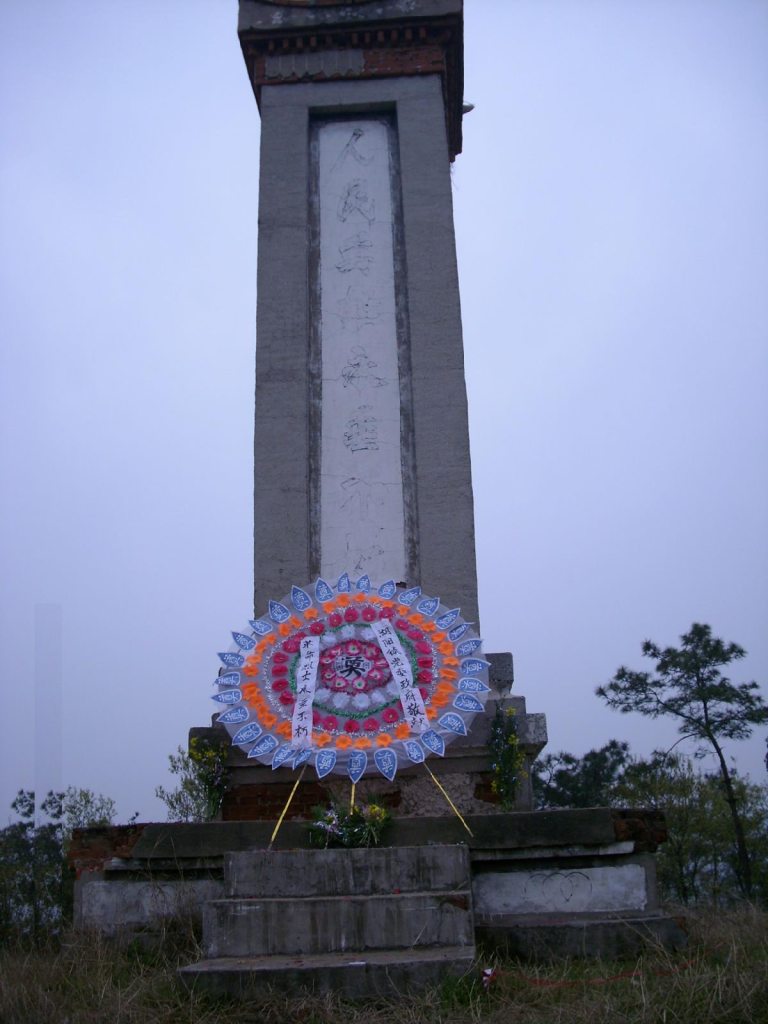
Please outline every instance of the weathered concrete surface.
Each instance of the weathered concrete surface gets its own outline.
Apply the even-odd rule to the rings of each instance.
[[[203,918],[203,943],[208,959],[179,973],[184,983],[245,998],[249,984],[270,982],[284,988],[308,987],[320,991],[335,990],[354,997],[388,994],[437,982],[448,974],[461,974],[470,967],[474,956],[474,928],[468,852],[466,847],[448,847],[239,853],[225,857],[225,885],[228,892],[262,890],[252,898],[231,897],[205,903]],[[432,874],[431,891],[402,892],[400,886],[422,886],[425,874]],[[285,894],[277,898],[273,893],[275,886]]]
[[[386,846],[419,846],[440,843],[452,844],[466,842],[473,860],[486,859],[498,852],[539,848],[588,847],[608,847],[617,842],[630,842],[634,851],[652,851],[667,838],[663,814],[655,810],[604,808],[498,813],[467,818],[473,835],[469,836],[453,814],[420,818],[395,818],[385,836]],[[186,864],[198,865],[216,863],[221,871],[221,859],[226,852],[267,848],[275,822],[247,821],[228,821],[199,824],[173,823],[81,829],[75,829],[69,856],[70,862],[76,869],[104,867],[126,842],[124,837],[130,835],[130,859],[137,864],[173,866],[179,874]],[[305,848],[307,844],[306,823],[285,821],[274,843],[277,849]]]
[[[107,936],[143,929],[158,930],[170,921],[183,919],[196,924],[202,920],[202,908],[205,903],[222,895],[223,885],[221,880],[204,879],[189,881],[136,881],[117,879],[91,879],[85,876],[75,881],[74,909],[74,923],[76,928],[96,928]]]
[[[514,913],[561,913],[646,911],[649,901],[646,867],[639,863],[610,864],[595,866],[572,866],[565,864],[539,868],[477,873],[473,885],[476,911],[480,917]]]
[[[395,886],[400,893],[456,890],[466,888],[470,873],[468,848],[463,844],[454,846],[393,847],[342,850],[344,849],[245,852],[224,855],[225,895],[232,897],[267,896],[274,897],[305,897],[321,893],[326,896],[391,894]]]
[[[474,969],[474,948],[460,947],[439,947],[409,950],[405,957],[403,951],[371,950],[357,954],[331,954],[295,957],[227,958],[206,960],[181,969],[179,975],[187,986],[221,996],[246,999],[270,984],[277,991],[296,993],[305,990],[318,995],[332,992],[350,999],[368,998],[375,996],[393,998],[439,984],[447,977],[461,977]]]
[[[436,945],[472,945],[474,940],[470,890],[466,889],[448,894],[419,893],[330,897],[271,899],[260,898],[215,900],[206,903],[203,910],[204,949],[208,957],[263,955],[286,955],[405,948]]]
[[[612,960],[636,957],[648,943],[672,951],[684,948],[687,943],[687,937],[677,920],[660,914],[589,918],[568,917],[561,915],[530,917],[514,915],[499,918],[491,922],[479,922],[476,928],[477,939],[485,947],[530,960],[577,958],[597,958]]]
[[[408,325],[414,455],[418,478],[414,580],[459,606],[466,618],[478,622],[473,512],[461,326],[453,226],[450,169],[440,75],[268,85],[261,89],[262,139],[261,146],[256,381],[255,520],[256,610],[313,575],[320,558],[312,551],[311,496],[306,467],[310,464],[309,404],[310,384],[310,285],[307,246],[309,227],[309,122],[312,111],[340,113],[373,105],[395,111],[399,143],[403,241],[407,267]]]

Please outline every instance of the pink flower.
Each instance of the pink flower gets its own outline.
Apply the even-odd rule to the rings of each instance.
[[[333,612],[329,617],[329,623],[331,627],[335,628],[341,625],[343,620],[342,615],[338,612]]]
[[[311,624],[309,628],[311,633],[315,635],[321,635],[325,630],[325,624],[321,621],[316,621]]]
[[[371,608],[370,606],[366,606],[362,611],[362,617],[365,622],[373,622],[376,618],[376,613],[375,609]]]
[[[348,623],[352,623],[356,622],[359,616],[358,610],[353,607],[348,607],[344,613],[344,620]]]
[[[325,731],[331,732],[337,730],[339,725],[338,720],[336,716],[331,715],[324,717],[322,724]]]
[[[395,723],[400,717],[398,710],[394,707],[387,707],[382,713],[383,720],[387,723]]]

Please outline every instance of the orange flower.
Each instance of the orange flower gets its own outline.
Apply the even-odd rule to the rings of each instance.
[[[379,605],[383,603],[383,599],[378,596],[379,595],[371,594],[367,596],[368,603]]]
[[[426,708],[426,714],[429,720],[434,720],[438,715],[438,711],[434,706],[430,706]]]
[[[410,734],[410,728],[408,724],[404,722],[401,722],[395,727],[394,732],[396,739],[407,739]]]
[[[310,620],[317,619],[319,612],[313,607],[305,609],[304,614],[305,619]]]
[[[440,694],[452,694],[456,688],[450,683],[446,682],[442,682],[437,685],[435,693]]]
[[[332,741],[332,738],[330,734],[326,732],[319,733],[315,733],[313,737],[313,744],[319,747],[323,747]]]
[[[423,622],[422,629],[427,632],[432,633],[436,631],[437,627],[435,623],[431,622]]]
[[[433,640],[436,644],[446,640],[446,634],[443,632],[436,632],[433,637]]]
[[[371,740],[364,736],[358,738],[353,741],[353,746],[358,749],[363,749],[370,748],[372,745]]]
[[[254,676],[258,675],[258,667],[252,664],[247,662],[242,671],[244,675],[250,676]]]
[[[263,715],[261,719],[263,725],[267,728],[271,728],[275,725],[277,721],[277,717],[273,714],[268,712]]]
[[[392,742],[391,736],[385,733],[380,733],[376,740],[377,746],[381,747],[385,747],[389,746]]]
[[[444,657],[443,661],[444,665],[457,666],[459,665],[459,659],[454,656]]]
[[[397,610],[400,615],[405,616],[409,614],[410,610],[410,606],[401,604],[397,604]]]
[[[454,680],[457,678],[457,674],[456,670],[452,669],[443,669],[441,673],[441,678],[445,680]]]
[[[341,749],[343,750],[348,748],[352,745],[352,741],[351,737],[345,734],[337,736],[335,743],[337,749]]]
[[[449,643],[440,643],[437,648],[442,654],[447,655],[451,655],[453,652],[453,646]],[[433,641],[437,642],[436,641],[436,637],[433,637]]]
[[[278,628],[279,632],[282,636],[288,636],[292,632],[293,628],[289,622],[285,622],[280,624]]]
[[[438,694],[436,693],[433,697],[431,702],[434,706],[439,707],[443,707],[450,702],[450,696],[446,694]]]
[[[248,683],[241,687],[241,691],[246,700],[250,701],[259,694],[258,687],[252,683]]]
[[[282,736],[286,738],[290,738],[292,734],[292,723],[288,721],[283,721],[277,726],[276,730],[277,734]]]
[[[420,614],[413,614],[409,616],[411,622],[416,625],[421,625],[424,621],[424,617]]]
[[[340,593],[337,598],[337,604],[342,607],[346,607],[350,603],[350,599],[349,595],[345,593]]]
[[[358,603],[365,603],[368,599],[367,595],[363,593],[359,593],[354,596],[354,601]]]
[[[264,643],[270,645],[274,645],[277,641],[277,639],[273,632],[264,637]]]
[[[336,606],[335,601],[330,601],[326,602],[322,605],[324,613],[329,614],[335,610]]]
[[[294,614],[289,621],[289,624],[295,629],[299,629],[303,623],[299,620]]]

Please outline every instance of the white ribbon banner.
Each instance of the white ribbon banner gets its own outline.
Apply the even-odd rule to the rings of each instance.
[[[302,637],[299,648],[300,657],[296,673],[297,688],[296,693],[296,701],[292,721],[292,748],[297,749],[305,749],[311,746],[313,706],[319,662],[320,645],[318,636]]]
[[[382,652],[390,668],[394,680],[399,688],[401,702],[405,719],[413,733],[421,734],[429,728],[429,723],[426,715],[424,703],[419,689],[414,683],[410,662],[404,651],[394,628],[389,620],[381,620],[370,623],[377,637]]]

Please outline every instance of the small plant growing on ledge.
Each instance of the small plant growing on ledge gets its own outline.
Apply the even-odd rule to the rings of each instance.
[[[332,805],[328,808],[318,807],[314,809],[315,820],[309,825],[310,845],[326,848],[331,846],[352,848],[377,846],[380,842],[384,831],[391,821],[391,815],[382,805],[370,803],[352,807],[350,811],[343,811]]]
[[[493,777],[491,783],[492,792],[499,798],[499,804],[503,810],[509,810],[513,808],[520,779],[525,777],[523,770],[524,756],[519,744],[515,711],[512,707],[505,709],[497,702],[496,709],[491,725],[489,744]]]
[[[222,744],[212,744],[192,737],[188,752],[179,747],[177,753],[168,755],[170,773],[179,777],[179,786],[174,790],[170,791],[161,786],[156,787],[155,795],[166,804],[169,821],[202,822],[212,820],[218,813],[222,803],[226,786],[226,768],[227,748]]]

